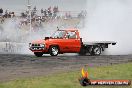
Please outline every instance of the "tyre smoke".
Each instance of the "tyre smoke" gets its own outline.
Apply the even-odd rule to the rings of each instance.
[[[132,1],[130,0],[87,0],[87,17],[85,27],[86,28],[82,29],[81,34],[83,36],[83,40],[86,41],[115,41],[118,43],[114,46],[111,46],[107,49],[106,50],[105,54],[114,55],[131,54],[132,54],[132,47],[131,45],[132,41],[131,37],[132,39]]]
[[[35,40],[42,39],[43,39],[47,36],[51,36],[52,33],[56,30],[58,29],[56,28],[59,23],[60,25],[60,22],[54,22],[53,24],[49,23],[45,24],[38,24],[32,25],[32,29],[30,32],[29,28],[29,24],[27,25],[22,26],[21,23],[21,19],[19,18],[9,18],[7,19],[6,19],[4,23],[0,25],[0,47],[1,45],[0,49],[0,53],[8,53],[13,54],[11,53],[20,54],[34,54],[29,50],[29,46],[28,44]],[[36,26],[37,25],[39,26]]]
[[[115,55],[132,54],[132,45],[131,47],[132,39],[132,16],[132,1],[130,0],[87,0],[87,17],[85,21],[85,27],[80,29],[80,33],[83,39],[83,41],[115,41],[118,43],[114,46],[112,46],[110,45],[108,49],[107,48],[105,54],[111,55]],[[15,19],[13,20],[7,20],[3,26],[0,25],[0,32],[1,38],[0,36],[0,41],[5,42],[11,42],[26,43],[27,45],[25,48],[25,44],[21,50],[20,54],[29,53],[28,48],[28,43],[32,41],[33,40],[39,39],[43,39],[45,36],[49,36],[55,31],[57,26],[62,25],[61,22],[59,22],[51,24],[46,24],[42,27],[40,27],[40,31],[37,31],[29,33],[30,32],[25,30],[29,28],[21,28],[18,26],[20,20],[14,21]],[[15,47],[17,46],[13,46],[11,47]]]

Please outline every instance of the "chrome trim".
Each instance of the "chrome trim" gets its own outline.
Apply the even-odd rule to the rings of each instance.
[[[45,44],[33,44],[29,43],[29,46],[30,50],[44,50],[45,48]]]

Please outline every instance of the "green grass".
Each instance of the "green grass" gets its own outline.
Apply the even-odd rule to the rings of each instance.
[[[81,75],[81,72],[79,71],[75,71],[71,72],[67,72],[58,74],[54,74],[42,77],[36,77],[32,78],[20,79],[13,81],[2,83],[0,83],[0,88],[83,88],[85,87],[82,87],[79,83],[78,79]],[[90,79],[128,79],[132,80],[132,63],[127,63],[125,64],[121,64],[110,66],[98,67],[92,68],[88,67],[88,70]],[[87,86],[86,88],[132,88],[132,85],[128,86],[122,86],[124,87],[120,86]]]

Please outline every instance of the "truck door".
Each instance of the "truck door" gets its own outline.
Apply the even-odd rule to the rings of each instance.
[[[67,48],[67,52],[79,52],[80,50],[81,45],[80,44],[80,40],[77,35],[76,32],[77,31],[69,31],[66,33],[65,40],[65,44],[66,42],[65,48]]]

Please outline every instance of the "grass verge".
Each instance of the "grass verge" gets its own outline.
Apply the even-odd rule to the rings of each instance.
[[[21,79],[16,80],[3,83],[0,83],[0,88],[83,88],[85,87],[82,87],[79,83],[78,79],[81,75],[81,72],[79,71],[74,71],[70,72],[67,72],[58,74],[54,74],[46,76],[40,77],[29,78]],[[132,80],[132,63],[126,63],[124,64],[120,64],[109,66],[98,67],[92,68],[88,67],[89,77],[91,79],[128,79]],[[87,86],[86,88],[132,88],[132,85],[128,86]]]

